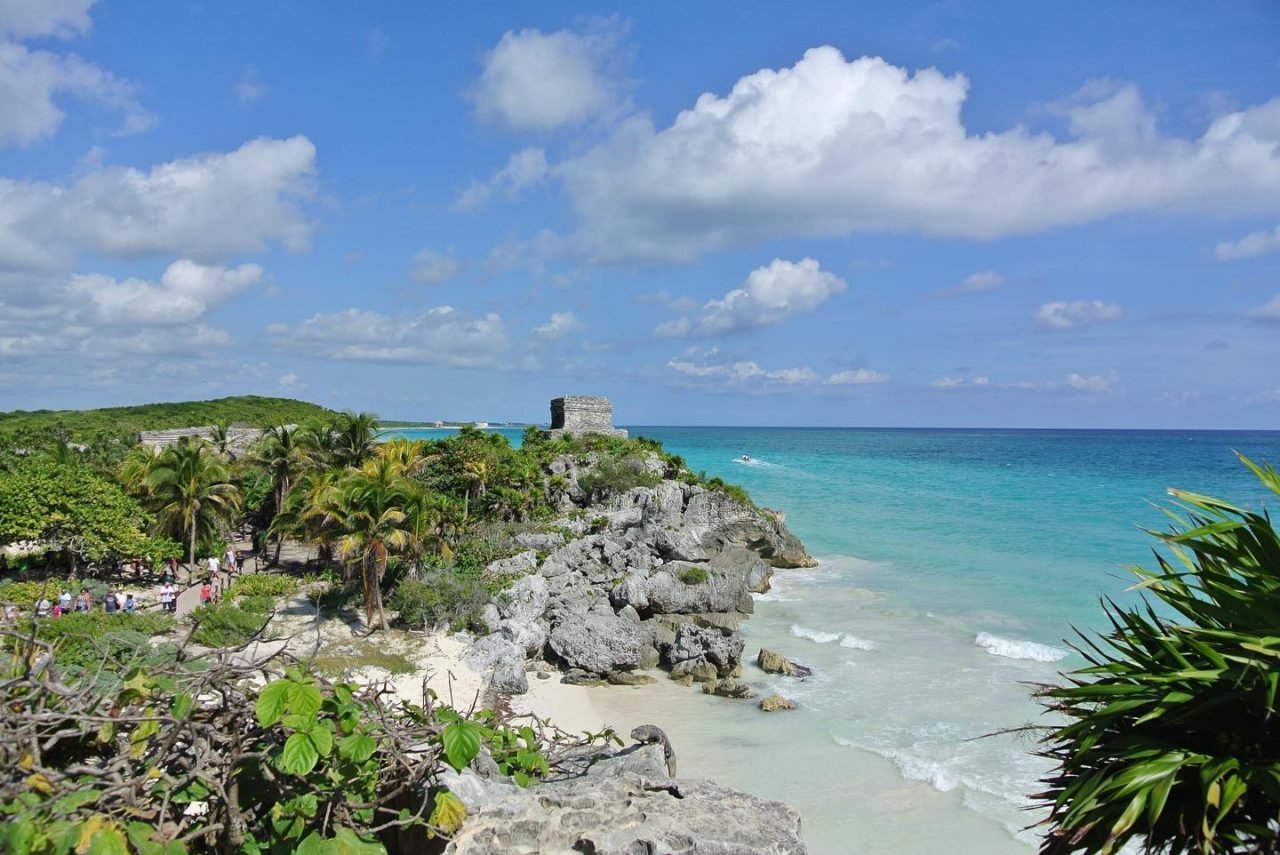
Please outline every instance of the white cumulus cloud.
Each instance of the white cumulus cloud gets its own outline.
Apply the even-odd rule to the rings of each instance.
[[[70,54],[66,55],[43,50],[31,50],[16,42],[0,41],[0,144],[28,145],[53,135],[66,117],[61,101],[68,96],[121,116],[120,134],[137,133],[149,128],[155,123],[155,117],[139,105],[134,96],[134,85],[95,65]]]
[[[1271,300],[1264,304],[1256,307],[1250,308],[1246,313],[1248,317],[1258,321],[1272,323],[1280,323],[1280,294],[1276,294]]]
[[[528,147],[512,155],[505,166],[494,172],[488,180],[483,182],[473,180],[469,187],[460,194],[453,205],[457,210],[473,210],[484,207],[494,196],[500,195],[510,199],[516,198],[526,189],[539,183],[548,175],[549,166],[544,149],[535,147]]]
[[[974,273],[965,278],[958,287],[959,292],[970,293],[987,291],[996,289],[1005,282],[1005,276],[995,271],[989,270]]]
[[[1082,375],[1074,372],[1068,375],[1065,382],[1068,387],[1081,392],[1104,394],[1115,391],[1119,382],[1119,377],[1116,371],[1112,370],[1104,375]]]
[[[536,337],[547,339],[554,339],[559,338],[569,333],[584,328],[582,323],[573,312],[557,312],[552,314],[547,322],[534,328],[533,332]]]
[[[506,32],[496,46],[484,56],[482,74],[472,93],[477,112],[482,119],[496,121],[520,130],[547,131],[564,125],[580,123],[610,108],[616,101],[616,90],[607,73],[611,55],[616,47],[616,36],[607,32],[581,34],[566,30],[548,33],[535,29]]]
[[[1222,261],[1244,259],[1280,251],[1280,225],[1272,230],[1263,230],[1251,233],[1235,241],[1220,241],[1215,248],[1215,255],[1217,259]]]
[[[890,379],[888,374],[874,370],[862,368],[839,371],[828,376],[824,382],[829,385],[858,385],[877,384],[886,382]]]
[[[103,274],[78,274],[73,276],[64,297],[64,309],[70,322],[97,325],[165,325],[189,323],[199,320],[212,308],[223,303],[261,280],[264,271],[257,264],[245,264],[233,269],[202,265],[189,260],[180,260],[167,267],[158,284],[132,278],[119,281]]]
[[[895,231],[984,239],[1029,233],[1135,211],[1186,210],[1280,212],[1280,98],[1216,118],[1199,137],[1177,137],[1162,132],[1135,86],[1092,86],[1059,109],[1067,126],[1061,137],[1015,128],[972,134],[961,121],[970,81],[927,68],[913,73],[875,57],[848,60],[834,47],[817,47],[789,68],[762,70],[739,79],[727,94],[705,93],[664,128],[642,114],[619,123],[608,140],[557,166],[577,218],[576,247],[583,256],[600,261],[686,261],[710,249],[788,237]]]
[[[66,184],[0,178],[0,270],[71,269],[81,251],[128,258],[152,255],[182,255],[204,262],[216,262],[238,254],[264,252],[273,241],[296,251],[306,247],[312,229],[302,205],[313,193],[315,148],[307,138],[299,136],[283,140],[264,138],[249,141],[234,151],[203,154],[158,164],[145,171],[131,167],[97,167]]]
[[[255,67],[249,66],[243,70],[233,89],[237,99],[242,106],[246,106],[266,96],[271,89],[259,79]]]
[[[96,0],[6,0],[0,3],[0,35],[24,39],[33,37],[48,36],[65,39],[88,32],[91,23],[89,11]]]
[[[772,369],[765,368],[754,360],[712,361],[720,354],[713,349],[698,357],[691,355],[669,360],[666,367],[675,374],[709,388],[736,388],[757,389],[766,391],[816,386],[823,381],[821,375],[807,366]]]
[[[695,318],[682,318],[660,324],[654,331],[660,337],[681,337],[689,335],[714,335],[776,324],[793,314],[812,311],[832,297],[846,289],[847,283],[839,277],[822,269],[817,261],[811,258],[805,258],[797,262],[775,259],[769,264],[755,269],[749,273],[742,287],[731,290],[722,298],[707,302]]]
[[[423,249],[415,255],[409,273],[411,279],[426,284],[440,284],[448,281],[460,274],[463,268],[463,263],[454,258],[451,252],[446,254],[427,249]]]
[[[418,314],[384,315],[376,311],[351,308],[340,312],[316,314],[296,325],[272,324],[268,329],[282,349],[293,350],[319,358],[346,361],[431,364],[470,368],[496,366],[510,343],[501,318],[495,312],[471,319],[449,306],[441,306]]]
[[[1085,326],[1120,319],[1123,315],[1123,309],[1118,305],[1105,303],[1099,300],[1089,301],[1057,301],[1044,304],[1038,309],[1034,320],[1037,327],[1049,330],[1062,330]]]

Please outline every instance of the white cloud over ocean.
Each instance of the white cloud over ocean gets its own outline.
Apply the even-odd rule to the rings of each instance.
[[[279,348],[318,358],[362,362],[429,364],[469,368],[496,367],[510,343],[501,317],[496,312],[473,318],[447,305],[415,314],[386,315],[376,311],[352,308],[333,313],[318,313],[295,325],[276,323],[267,327]]]
[[[1135,85],[1094,85],[1055,107],[1067,126],[1062,138],[1017,126],[1001,132],[973,133],[961,121],[970,81],[929,68],[912,73],[873,56],[848,60],[834,47],[817,47],[788,68],[762,70],[740,78],[727,94],[705,93],[664,128],[643,114],[622,121],[607,141],[556,166],[577,217],[576,250],[596,261],[689,261],[710,250],[786,237],[812,237],[886,231],[981,239],[1032,233],[1136,211],[1280,212],[1280,160],[1273,155],[1280,138],[1280,98],[1218,117],[1197,138],[1165,135]]]
[[[696,316],[679,318],[659,325],[654,333],[661,337],[703,336],[735,332],[779,323],[793,314],[810,312],[847,288],[847,283],[839,277],[821,269],[819,262],[811,258],[805,258],[797,262],[775,259],[769,264],[752,270],[741,287],[731,290],[721,298],[707,302]]]

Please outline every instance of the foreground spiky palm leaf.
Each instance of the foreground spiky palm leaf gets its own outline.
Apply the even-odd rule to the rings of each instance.
[[[1280,848],[1280,722],[1276,706],[1280,672],[1280,539],[1267,513],[1249,511],[1210,497],[1174,490],[1181,513],[1168,512],[1175,522],[1173,532],[1151,532],[1171,550],[1171,559],[1157,554],[1158,571],[1135,569],[1140,587],[1164,606],[1124,609],[1109,601],[1105,606],[1113,631],[1076,648],[1091,664],[1067,676],[1068,685],[1044,687],[1040,694],[1046,705],[1069,720],[1044,738],[1041,753],[1057,762],[1040,797],[1050,810],[1041,853],[1113,852],[1131,840],[1154,852],[1272,852]],[[1258,466],[1240,457],[1268,489],[1280,496],[1280,478],[1271,466]]]

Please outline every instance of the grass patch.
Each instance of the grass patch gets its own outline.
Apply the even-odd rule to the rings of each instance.
[[[706,570],[699,567],[687,567],[679,570],[678,575],[679,580],[687,585],[692,585],[706,582],[709,578]]]
[[[361,640],[319,654],[312,661],[313,668],[322,674],[331,678],[340,678],[350,672],[367,668],[376,668],[385,670],[394,675],[402,675],[414,673],[418,667],[402,654],[389,651],[372,642]]]
[[[150,637],[167,633],[174,628],[174,618],[161,613],[137,613],[133,614],[90,612],[73,613],[56,618],[45,618],[38,623],[37,638],[54,644],[59,664],[76,668],[93,669],[104,663],[115,665],[121,662],[140,664],[172,658],[172,650],[164,651],[164,646],[152,647]]]
[[[273,604],[272,598],[264,596],[244,596],[234,603],[227,599],[220,603],[199,607],[191,613],[191,620],[198,624],[192,635],[193,641],[208,647],[234,647],[249,642],[254,636],[264,632]]]
[[[295,593],[300,587],[302,580],[292,576],[270,573],[255,573],[237,578],[227,589],[225,597],[232,600],[244,597],[276,597],[285,596]]]

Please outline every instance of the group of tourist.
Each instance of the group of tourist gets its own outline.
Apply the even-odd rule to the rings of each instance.
[[[228,548],[223,557],[211,556],[201,562],[207,569],[207,575],[200,587],[199,597],[201,605],[208,605],[216,600],[222,586],[221,571],[233,577],[244,568],[244,554]],[[86,588],[81,588],[79,594],[74,596],[64,587],[56,598],[41,596],[34,605],[36,618],[55,618],[73,612],[87,613],[96,609],[94,598]],[[162,611],[177,613],[179,591],[175,584],[178,563],[176,559],[170,559],[157,600]],[[139,600],[133,593],[126,593],[122,587],[116,591],[108,591],[100,601],[103,612],[132,614],[138,606]],[[21,617],[21,611],[15,603],[5,603],[2,614],[3,623],[14,623]],[[135,574],[138,569],[135,559]]]
[[[42,596],[35,602],[35,614],[37,618],[54,618],[75,612],[86,613],[95,609],[94,599],[87,588],[81,588],[79,594],[74,596],[64,587],[56,598]],[[135,610],[138,602],[133,593],[127,593],[121,588],[113,592],[109,591],[102,597],[102,610],[107,613],[120,613],[132,614]],[[4,607],[3,620],[7,623],[12,623],[20,617],[20,611],[14,603],[6,603]]]

